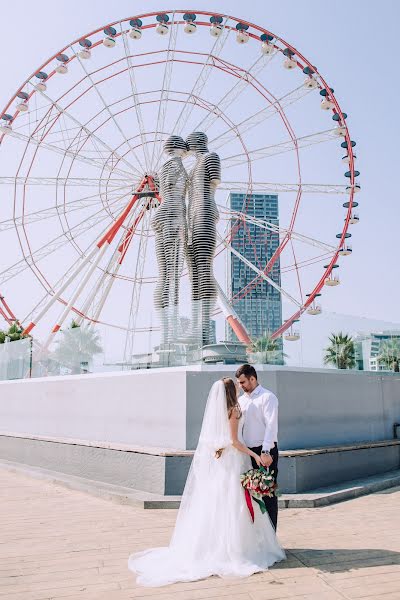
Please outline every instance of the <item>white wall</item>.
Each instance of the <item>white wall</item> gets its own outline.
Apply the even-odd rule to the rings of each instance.
[[[144,371],[52,377],[25,380],[0,382],[0,433],[8,432],[46,436],[116,442],[147,446],[184,449],[186,442],[186,372],[171,370]]]
[[[15,433],[121,443],[142,446],[183,450],[196,448],[208,392],[213,382],[222,376],[233,376],[234,366],[192,366],[117,373],[93,374],[4,382],[0,382],[0,433]],[[393,422],[400,422],[400,378],[398,373],[379,373],[281,367],[259,367],[259,382],[277,394],[279,401],[279,445],[281,450],[334,445],[370,440],[374,441],[393,438]]]

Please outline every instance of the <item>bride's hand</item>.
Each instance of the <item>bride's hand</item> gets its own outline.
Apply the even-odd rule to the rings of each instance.
[[[261,457],[259,455],[255,454],[254,458],[258,466],[258,467],[262,466]]]

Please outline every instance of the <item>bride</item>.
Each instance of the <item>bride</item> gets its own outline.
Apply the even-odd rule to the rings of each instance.
[[[245,495],[240,480],[240,475],[251,468],[251,456],[260,464],[260,457],[244,445],[242,436],[243,420],[238,402],[238,391],[232,378],[225,378],[213,384],[208,398],[198,444],[188,475],[171,541],[168,547],[150,549],[130,555],[128,562],[128,569],[137,574],[137,583],[146,586],[161,586],[178,582],[194,581],[214,575],[222,577],[245,577],[267,569],[276,562],[286,559],[285,551],[280,547],[268,513],[263,514],[255,505],[255,519],[253,524],[245,499]]]

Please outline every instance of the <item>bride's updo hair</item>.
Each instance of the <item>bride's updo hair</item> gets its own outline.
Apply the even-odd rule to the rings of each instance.
[[[231,416],[234,410],[238,419],[241,417],[241,411],[240,406],[237,399],[237,392],[236,387],[234,381],[230,378],[223,378],[222,380],[224,384],[225,388],[227,404],[228,413],[229,419]]]

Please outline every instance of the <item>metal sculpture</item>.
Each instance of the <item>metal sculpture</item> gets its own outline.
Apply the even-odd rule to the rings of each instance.
[[[151,225],[155,233],[155,247],[159,273],[154,295],[155,306],[160,316],[161,326],[161,343],[166,344],[170,342],[177,331],[178,319],[179,291],[179,283],[183,265],[184,253],[184,244],[186,236],[186,212],[185,197],[187,186],[187,174],[182,162],[182,157],[186,152],[186,144],[180,136],[170,136],[164,144],[164,151],[169,157],[162,167],[159,174],[159,186],[162,202],[151,221]]]
[[[206,134],[202,132],[193,132],[188,137],[186,141],[189,152],[195,155],[196,161],[189,177],[188,200],[188,230],[185,251],[192,287],[192,334],[195,340],[199,340],[203,346],[209,343],[210,335],[210,322],[211,312],[217,296],[217,288],[213,272],[213,261],[215,253],[217,237],[216,226],[219,216],[215,200],[215,191],[221,180],[221,165],[219,156],[215,153],[210,153],[208,149],[208,139]]]

